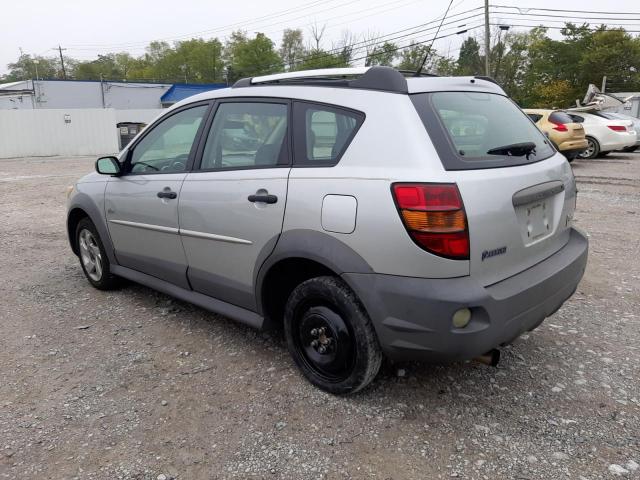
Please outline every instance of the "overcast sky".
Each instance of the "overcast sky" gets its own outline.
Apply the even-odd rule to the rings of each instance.
[[[324,48],[330,48],[346,28],[356,35],[384,35],[441,18],[450,0],[314,0],[230,1],[188,0],[165,2],[154,0],[113,1],[77,0],[28,0],[7,2],[3,7],[0,23],[0,74],[7,72],[6,64],[17,60],[20,48],[28,54],[50,56],[57,54],[52,48],[62,44],[66,55],[82,60],[93,59],[98,54],[121,51],[140,56],[149,41],[160,39],[170,41],[200,36],[204,38],[217,37],[224,40],[232,30],[240,28],[250,33],[263,32],[278,43],[284,28],[302,28],[308,40],[311,24],[326,25]],[[454,0],[446,22],[452,23],[442,28],[440,36],[453,35],[436,41],[436,47],[442,53],[456,54],[462,40],[468,35],[481,35],[483,29],[477,28],[463,35],[455,35],[457,30],[481,25],[484,17],[463,18],[482,13],[483,0]],[[491,4],[520,6],[520,13],[532,13],[521,6],[545,8],[622,12],[640,12],[640,3],[636,0],[613,0],[606,2],[599,0],[532,0],[525,2],[514,0],[495,0]],[[494,14],[490,23],[562,25],[531,16],[518,16],[518,10],[511,10],[513,14]],[[436,23],[423,27],[433,29],[396,40],[399,44],[408,43],[410,38],[420,41],[429,40],[435,33]],[[627,30],[640,30],[640,13],[627,20],[616,19],[616,23],[629,23]],[[545,12],[557,15],[569,15],[562,12]],[[512,27],[512,30],[527,30],[522,27]],[[581,13],[582,17],[599,15]],[[589,20],[595,25],[602,20]]]

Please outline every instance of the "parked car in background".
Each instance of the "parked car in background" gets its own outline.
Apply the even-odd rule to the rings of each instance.
[[[631,121],[633,123],[633,127],[636,133],[636,141],[635,145],[623,148],[622,151],[627,152],[632,152],[636,150],[640,147],[640,119],[627,115],[616,112],[594,112],[594,114],[613,120],[618,119]]]
[[[232,87],[192,96],[170,108],[116,156],[98,159],[95,171],[69,189],[67,227],[70,243],[91,286],[104,290],[116,287],[121,276],[257,328],[283,327],[290,354],[306,379],[331,393],[351,393],[364,387],[377,375],[383,355],[395,360],[456,361],[482,356],[497,360],[497,347],[538,326],[573,294],[585,270],[588,239],[572,226],[577,190],[571,167],[496,83],[477,77],[406,77],[388,66],[295,72],[242,79]]]
[[[558,151],[564,155],[570,162],[588,147],[584,129],[581,123],[577,123],[565,112],[560,110],[538,109],[524,109],[525,112],[550,139]]]
[[[637,140],[636,133],[633,128],[633,124],[630,120],[612,119],[601,116],[601,112],[593,110],[589,112],[570,112],[569,114],[575,122],[580,123],[584,126],[588,146],[589,147],[577,156],[584,159],[591,159],[600,156],[604,156],[612,151],[619,150],[635,145]]]

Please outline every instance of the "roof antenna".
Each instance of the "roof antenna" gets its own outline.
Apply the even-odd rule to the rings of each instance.
[[[432,47],[434,42],[438,35],[442,25],[444,21],[453,2],[453,0],[450,0],[449,4],[443,17],[434,36],[430,45],[420,66],[413,75],[417,77],[420,76],[422,70],[431,52]]]

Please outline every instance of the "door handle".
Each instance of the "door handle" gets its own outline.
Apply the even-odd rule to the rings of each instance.
[[[172,191],[162,191],[157,193],[157,197],[160,198],[173,199],[177,198],[177,193]]]
[[[253,195],[249,195],[248,197],[248,201],[253,203],[258,202],[262,203],[273,204],[277,203],[278,199],[279,198],[275,195],[269,194],[265,194],[257,195],[259,194],[255,194]]]

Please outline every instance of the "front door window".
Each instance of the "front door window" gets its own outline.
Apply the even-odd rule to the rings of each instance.
[[[208,107],[207,105],[203,105],[184,110],[172,115],[157,125],[135,146],[131,156],[129,171],[133,173],[176,173],[186,171],[188,161],[194,140]]]

